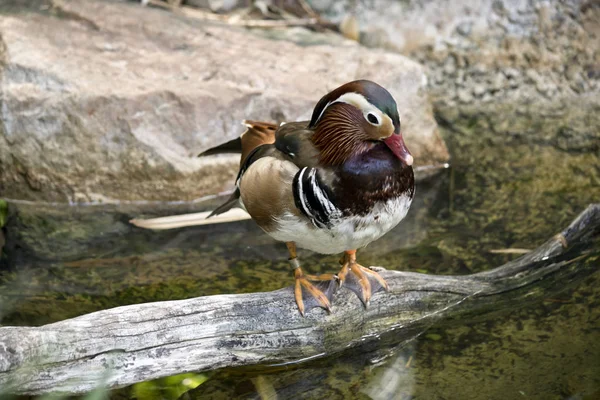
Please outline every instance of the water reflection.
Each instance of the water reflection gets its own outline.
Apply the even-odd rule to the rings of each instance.
[[[370,372],[372,377],[360,391],[362,393],[374,400],[402,400],[411,399],[415,383],[415,377],[411,366],[413,359],[413,355],[407,355],[407,353],[413,353],[412,345],[408,350],[394,355],[381,365],[374,366]]]

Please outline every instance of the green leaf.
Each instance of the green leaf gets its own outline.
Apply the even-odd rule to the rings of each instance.
[[[189,391],[198,387],[208,379],[208,376],[203,374],[185,373],[147,382],[143,382],[133,385],[133,389],[132,396],[138,400],[150,400],[160,398],[171,400],[177,400],[184,394]]]
[[[135,399],[140,400],[151,400],[156,398],[160,398],[160,386],[155,383],[157,381],[152,381],[148,382],[141,382],[133,385],[132,395]]]
[[[190,390],[194,389],[206,381],[209,378],[205,375],[201,374],[186,373],[188,374],[182,374],[165,378],[165,383],[167,383],[166,393],[166,397],[172,400],[178,400],[182,395]]]

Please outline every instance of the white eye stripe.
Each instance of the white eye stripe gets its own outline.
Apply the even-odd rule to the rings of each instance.
[[[315,123],[320,122],[321,118],[330,105],[337,103],[344,103],[352,105],[360,110],[367,112],[370,111],[378,111],[376,107],[372,104],[360,93],[351,92],[349,93],[345,93],[336,99],[327,103],[321,112]]]
[[[365,120],[366,118],[368,122],[368,113],[373,113],[379,122],[375,125],[379,125],[383,119],[383,113],[365,98],[362,94],[354,92],[350,92],[342,95],[335,100],[328,102],[321,112],[316,122],[318,122],[328,108],[330,106],[336,103],[344,103],[352,105],[364,112]]]
[[[376,109],[362,94],[352,92],[350,93],[346,93],[341,96],[333,102],[341,102],[353,105],[358,108],[365,111],[370,110]]]

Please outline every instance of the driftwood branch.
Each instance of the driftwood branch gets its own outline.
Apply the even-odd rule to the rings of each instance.
[[[357,298],[345,289],[335,294],[333,314],[328,315],[321,310],[312,310],[305,319],[298,314],[290,288],[267,293],[210,296],[185,300],[142,304],[114,308],[40,327],[0,327],[0,387],[12,392],[33,394],[53,391],[86,392],[102,384],[112,388],[178,373],[244,365],[290,363],[337,352],[386,335],[402,340],[406,334],[449,321],[461,321],[493,311],[511,309],[544,298],[565,288],[567,282],[573,282],[598,270],[597,238],[600,228],[600,204],[590,206],[570,226],[535,250],[496,269],[467,276],[435,276],[406,272],[382,271],[390,286],[390,293],[378,293],[365,311]]]

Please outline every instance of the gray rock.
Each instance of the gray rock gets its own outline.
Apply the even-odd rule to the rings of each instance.
[[[580,66],[576,64],[570,64],[566,67],[565,72],[565,76],[568,80],[572,81],[577,79],[576,78],[580,76],[582,70],[581,66]]]
[[[507,11],[502,0],[493,0],[492,5],[492,10],[496,13],[500,15],[504,15],[508,12]]]
[[[571,83],[570,88],[576,93],[583,93],[586,89],[585,80],[580,78],[575,80]]]
[[[378,28],[373,28],[368,30],[361,32],[360,39],[360,43],[365,46],[371,48],[381,48],[389,50],[398,51],[398,49],[393,43],[390,38],[388,33],[384,29]]]
[[[497,91],[504,89],[507,87],[507,83],[505,78],[503,74],[501,73],[496,73],[491,80],[490,83],[492,90]]]
[[[472,26],[473,26],[472,22],[464,22],[457,25],[456,30],[459,35],[467,37],[470,36],[472,30]]]
[[[194,6],[192,7],[202,8],[207,9],[205,8],[210,8],[210,1],[208,0],[186,0],[183,2],[187,5]]]
[[[529,83],[531,83],[536,84],[536,85],[542,81],[542,78],[536,70],[532,69],[528,69],[527,71],[526,69],[525,75]]]
[[[242,1],[234,0],[208,0],[209,7],[212,11],[221,13],[230,11],[237,7],[241,6]]]
[[[480,84],[475,84],[477,85],[473,86],[473,93],[476,97],[480,97],[484,95],[487,91],[485,86]]]
[[[512,89],[516,89],[516,88],[520,87],[521,83],[521,80],[517,80],[513,79],[508,82],[508,87]]]
[[[488,70],[487,66],[482,63],[476,63],[478,64],[474,65],[471,71],[472,74],[475,75],[479,76],[483,76],[487,74]]]
[[[315,11],[320,12],[326,12],[331,8],[334,3],[334,0],[307,0],[307,1],[312,7]]]
[[[429,90],[440,119],[454,122],[454,128],[469,132],[473,120],[482,118],[482,113],[488,113],[487,119],[499,118],[498,113],[504,110],[510,111],[511,132],[517,132],[516,128],[526,131],[533,126],[543,125],[549,135],[558,135],[563,126],[573,127],[582,138],[590,134],[590,130],[599,130],[589,121],[597,121],[600,84],[600,49],[599,34],[600,8],[591,5],[598,2],[586,0],[563,1],[559,0],[530,1],[524,0],[461,0],[440,2],[427,0],[398,1],[394,0],[339,0],[328,11],[328,17],[338,21],[350,10],[355,10],[362,28],[377,27],[386,31],[391,38],[402,38],[403,45],[398,47],[401,53],[414,57],[427,66],[436,78],[438,70],[443,73],[444,79],[432,79]],[[464,91],[458,97],[457,92],[463,89],[472,93],[484,81],[494,101],[484,96],[488,103],[471,101]],[[558,105],[566,108],[563,119],[552,124],[547,123],[544,109]],[[469,76],[477,76],[476,80],[464,79],[458,75],[465,69]],[[512,112],[529,106],[533,107],[528,113]],[[481,65],[481,73],[472,67]],[[529,69],[533,71],[526,77],[524,72]],[[505,79],[497,78],[502,73]],[[443,52],[436,50],[443,47]]]
[[[518,69],[514,68],[505,68],[503,71],[504,75],[509,79],[516,79],[520,77],[521,76],[521,72]]]
[[[558,90],[557,86],[550,80],[546,79],[542,79],[536,83],[536,89],[542,94],[549,96],[553,94]]]
[[[461,87],[464,86],[465,80],[465,75],[464,70],[461,69],[460,71],[459,69],[456,75],[456,80],[455,78],[454,83],[457,87]]]
[[[243,29],[185,18],[166,11],[144,7],[132,2],[61,1],[64,20],[40,13],[5,14],[0,19],[1,118],[0,123],[0,195],[9,198],[62,201],[189,200],[231,188],[237,167],[237,157],[195,158],[199,152],[237,136],[243,131],[242,119],[293,120],[308,117],[317,100],[328,91],[345,82],[360,78],[373,79],[389,89],[397,99],[408,145],[419,165],[446,162],[448,154],[437,128],[424,85],[427,79],[420,65],[400,55],[366,49],[355,45],[336,45],[300,46],[287,41],[266,39]]]
[[[445,62],[443,68],[444,73],[447,75],[451,76],[455,74],[456,72],[456,68],[455,61],[453,57],[448,57]]]
[[[460,102],[463,103],[467,104],[472,102],[473,101],[473,97],[471,93],[466,89],[459,89],[457,93],[457,97]]]
[[[184,4],[192,6],[197,8],[208,9],[212,11],[221,13],[230,11],[236,8],[247,6],[246,2],[243,0],[185,0]]]

